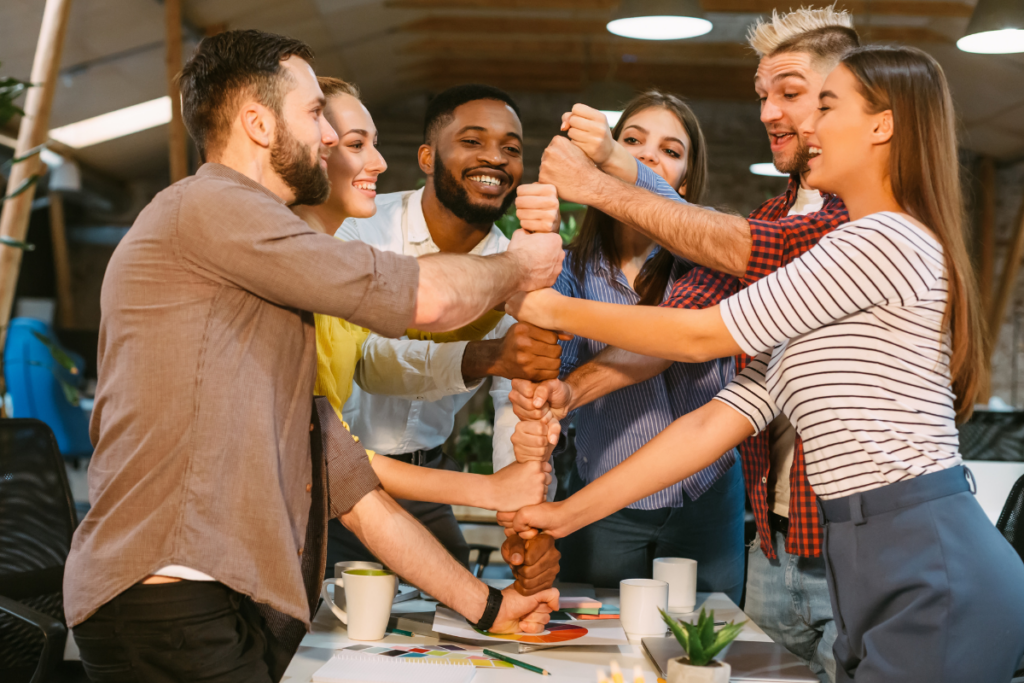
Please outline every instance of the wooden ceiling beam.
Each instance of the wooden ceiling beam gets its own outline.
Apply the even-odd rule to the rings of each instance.
[[[970,17],[973,11],[973,4],[951,0],[895,0],[884,2],[872,2],[868,0],[840,0],[837,4],[838,9],[845,9],[856,15],[913,16],[938,17]],[[506,10],[546,10],[611,11],[618,6],[620,0],[505,0],[500,7]],[[776,9],[783,11],[800,7],[801,3],[794,0],[789,7],[774,0],[702,0],[701,5],[706,13],[736,13],[769,14]],[[386,6],[399,8],[429,10],[493,10],[495,6],[492,0],[387,0]]]
[[[521,61],[579,61],[594,60],[622,62],[646,62],[680,63],[731,62],[753,68],[756,64],[756,55],[746,46],[739,43],[712,43],[708,42],[665,45],[657,43],[631,44],[586,41],[578,38],[555,40],[543,38],[461,38],[457,39],[425,38],[406,45],[401,51],[407,54],[471,60],[488,59],[507,59],[510,55]]]

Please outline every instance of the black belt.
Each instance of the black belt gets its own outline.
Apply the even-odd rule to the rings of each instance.
[[[769,527],[772,531],[781,533],[784,537],[788,537],[789,519],[770,511],[768,513],[768,523]]]
[[[386,457],[417,466],[423,466],[443,455],[442,447],[438,446],[430,449],[420,449],[412,452],[400,454],[388,454]]]

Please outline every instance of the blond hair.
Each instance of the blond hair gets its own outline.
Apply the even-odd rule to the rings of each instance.
[[[353,84],[338,78],[321,76],[317,80],[326,99],[341,94],[347,94],[358,99],[360,98],[358,87]]]
[[[761,58],[785,52],[806,52],[823,62],[829,62],[829,67],[834,66],[849,50],[859,46],[859,38],[853,27],[853,16],[845,10],[837,10],[833,5],[827,8],[819,9],[809,7],[797,9],[781,15],[774,9],[770,19],[760,19],[748,29],[747,41]]]

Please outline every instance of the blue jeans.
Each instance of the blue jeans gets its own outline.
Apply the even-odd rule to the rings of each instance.
[[[788,554],[785,549],[785,536],[776,532],[774,541],[778,559],[770,561],[762,551],[759,538],[755,537],[749,551],[747,574],[747,591],[744,612],[774,640],[805,661],[823,683],[835,682],[836,678],[833,646],[837,636],[823,558],[805,558]]]
[[[697,590],[703,592],[724,592],[738,604],[742,591],[744,564],[743,528],[744,488],[741,466],[738,462],[695,502],[687,498],[683,507],[652,510],[623,509],[560,540],[558,546],[562,556],[559,581],[592,584],[596,587],[618,588],[620,580],[632,578],[651,578],[653,558],[662,557],[683,557],[698,560]],[[567,483],[571,495],[586,485],[574,466]]]

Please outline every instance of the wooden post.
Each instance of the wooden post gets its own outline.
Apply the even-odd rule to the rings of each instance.
[[[46,0],[30,81],[35,86],[28,89],[15,154],[19,156],[36,146],[46,142],[53,98],[60,64],[71,0]],[[0,244],[0,349],[4,346],[22,254],[22,249]],[[35,191],[34,185],[16,197],[5,202],[0,213],[0,235],[18,241],[24,241]],[[41,175],[43,164],[38,154],[27,160],[13,165],[7,187],[9,194],[34,175]]]
[[[166,32],[166,70],[168,85],[168,92],[172,106],[172,118],[169,125],[169,155],[171,184],[188,176],[187,132],[183,123],[179,90],[174,80],[182,66],[182,33],[181,0],[164,0]]]
[[[70,265],[66,234],[62,193],[58,191],[49,191],[49,208],[55,272],[57,303],[57,315],[59,326],[66,329],[74,327],[74,305],[72,293]]]
[[[1012,297],[1014,286],[1024,252],[1024,200],[1022,200],[1021,208],[1017,218],[1017,222],[1011,247],[1007,255],[1000,282],[988,319],[990,346],[990,355],[998,337],[1002,322],[1008,305]]]

